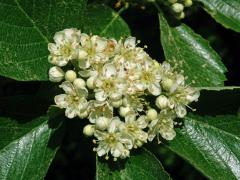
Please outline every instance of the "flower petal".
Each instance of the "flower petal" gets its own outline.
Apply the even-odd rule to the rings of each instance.
[[[67,94],[72,95],[76,95],[76,93],[74,87],[72,83],[68,81],[66,81],[62,83],[59,87],[63,89],[66,93]]]
[[[65,114],[68,118],[72,119],[72,118],[76,117],[77,113],[79,113],[75,110],[76,109],[71,106],[70,106],[66,108]]]
[[[155,84],[150,85],[148,88],[149,91],[152,95],[157,96],[161,94],[161,86],[157,83],[153,83]]]
[[[95,92],[95,96],[96,100],[101,101],[105,101],[107,97],[106,93],[102,90],[98,90],[100,91]]]
[[[67,95],[65,94],[62,94],[55,96],[54,100],[56,104],[59,108],[66,108],[68,105],[67,99]]]

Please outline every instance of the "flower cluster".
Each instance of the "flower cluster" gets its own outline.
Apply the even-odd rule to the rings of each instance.
[[[177,19],[183,19],[185,16],[184,9],[192,6],[193,3],[192,0],[167,0],[170,7],[171,7],[172,11]]]
[[[138,43],[134,37],[129,37],[118,41],[114,39],[109,39],[95,35],[88,35],[76,29],[66,29],[55,34],[54,39],[55,43],[49,43],[48,48],[50,52],[49,58],[49,62],[54,65],[49,71],[49,79],[53,82],[62,82],[60,86],[65,93],[55,96],[55,100],[56,106],[65,110],[65,115],[69,118],[79,117],[81,119],[89,119],[88,125],[84,126],[83,133],[87,136],[94,136],[94,142],[96,146],[94,149],[99,156],[104,156],[108,159],[111,154],[115,160],[128,157],[131,149],[140,147],[145,143],[153,140],[156,136],[160,143],[161,138],[167,140],[172,140],[176,135],[174,128],[176,118],[183,118],[187,113],[186,108],[192,102],[198,100],[199,95],[199,91],[186,85],[184,76],[174,71],[172,67],[166,62],[161,64],[154,60],[145,52],[144,48],[137,47]]]

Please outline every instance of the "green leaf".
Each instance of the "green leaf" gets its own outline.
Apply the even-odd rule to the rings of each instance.
[[[50,66],[48,62],[48,55],[49,53],[47,47],[48,42],[52,42],[52,39],[55,33],[66,28],[78,28],[82,30],[84,29],[88,32],[99,34],[109,37],[119,38],[121,36],[128,35],[130,32],[127,25],[119,16],[119,15],[109,8],[102,5],[90,5],[86,11],[86,0],[74,0],[70,1],[58,0],[54,1],[50,0],[39,1],[31,0],[8,0],[10,1],[0,0],[0,75],[14,79],[23,81],[40,80],[48,80],[48,70]]]
[[[193,115],[185,118],[184,123],[184,127],[178,130],[176,138],[172,141],[169,142],[169,148],[187,160],[192,164],[199,170],[204,174],[211,179],[240,179],[240,130],[239,132],[240,124],[240,119],[236,116],[230,116],[204,117]]]
[[[229,28],[237,32],[240,32],[240,14],[239,16],[240,8],[240,1],[238,0],[196,0],[196,1],[200,2],[204,5],[204,9],[218,22],[220,23],[227,28]]]
[[[85,18],[86,17],[84,20],[85,27],[84,25],[84,32],[96,34],[104,36],[110,38],[114,38],[118,39],[121,37],[130,35],[130,31],[127,24],[126,23],[120,16],[120,12],[118,13],[114,11],[110,8],[104,5],[92,4],[87,7]],[[123,8],[122,11],[124,10]]]
[[[31,121],[26,123],[23,123],[19,120],[12,119],[3,117],[0,117],[0,174],[1,180],[17,179],[21,180],[30,179],[35,180],[44,179],[46,173],[54,157],[60,143],[62,136],[62,132],[58,122],[54,122],[54,119],[57,115],[52,116],[52,112],[50,117],[46,116],[42,116]],[[59,118],[56,119],[59,121]]]
[[[82,20],[86,2],[85,0],[76,0],[68,1],[58,0],[54,1],[48,0],[41,1],[29,0],[8,0],[10,1],[0,0],[0,67],[0,75],[12,78],[18,80],[28,81],[29,80],[48,80],[48,74],[49,64],[47,59],[48,55],[47,45],[49,41],[52,41],[52,38],[55,32],[65,28],[76,27],[82,27]]]
[[[184,71],[184,75],[188,77],[187,82],[196,87],[208,87],[223,86],[226,79],[224,72],[226,72],[226,69],[219,56],[210,46],[208,42],[199,35],[193,32],[189,27],[184,24],[179,25],[173,27],[169,25],[167,21],[162,14],[159,14],[160,25],[161,37],[161,41],[163,48],[166,60],[176,67],[178,71]]]
[[[135,153],[131,154],[130,158],[125,161],[110,162],[105,160],[100,161],[97,157],[96,169],[97,169],[96,179],[99,180],[124,180],[135,179],[154,180],[158,179],[159,180],[169,180],[171,179],[169,175],[164,170],[162,166],[159,161],[158,161],[154,155],[145,149],[143,149],[138,151],[138,153],[134,154]]]

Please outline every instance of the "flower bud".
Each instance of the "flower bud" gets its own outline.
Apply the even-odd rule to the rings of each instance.
[[[58,82],[62,81],[64,76],[64,72],[60,67],[54,66],[50,68],[49,71],[49,80],[53,82]]]
[[[156,119],[158,114],[156,110],[154,109],[150,109],[146,112],[148,113],[146,114],[148,119],[151,120],[155,120]]]
[[[156,100],[156,105],[159,109],[163,109],[167,107],[168,106],[168,102],[169,102],[167,97],[163,95],[160,95]]]
[[[83,130],[83,134],[87,136],[92,136],[94,134],[95,130],[94,125],[89,125],[91,124],[87,125],[86,125]]]
[[[193,3],[192,0],[185,0],[184,3],[185,7],[189,7],[192,6]]]
[[[114,108],[118,108],[122,105],[123,101],[121,98],[120,100],[112,101],[111,104]]]
[[[68,81],[72,82],[76,79],[77,75],[75,71],[71,70],[68,70],[65,74],[65,79]]]
[[[81,89],[85,87],[86,85],[86,84],[84,80],[80,78],[76,78],[73,82],[74,86],[79,89]]]
[[[126,97],[124,97],[123,100],[123,106],[128,106],[129,104],[129,103]]]
[[[79,118],[83,119],[87,117],[88,117],[89,113],[86,109],[84,112],[78,114]]]
[[[138,139],[135,143],[135,144],[137,147],[141,147],[143,144],[143,142],[139,140]]]
[[[176,13],[181,13],[184,9],[184,8],[183,4],[179,3],[176,3],[172,5],[172,10]]]
[[[95,124],[97,129],[102,130],[104,130],[108,128],[110,122],[108,118],[104,117],[100,117],[97,119],[96,120]]]
[[[93,89],[94,87],[94,82],[95,78],[93,77],[91,77],[87,79],[87,86],[89,89]]]
[[[175,17],[180,20],[185,18],[185,14],[186,13],[182,12]]]
[[[123,117],[124,117],[131,111],[130,107],[125,107],[121,106],[119,110],[119,114]]]
[[[165,90],[169,91],[173,85],[174,83],[172,79],[166,79],[162,81],[162,86]]]

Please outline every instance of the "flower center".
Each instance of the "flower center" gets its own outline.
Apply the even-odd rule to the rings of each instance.
[[[70,43],[66,44],[65,45],[61,47],[61,51],[62,55],[66,57],[70,56],[72,52],[72,48]]]
[[[143,82],[148,83],[150,83],[154,81],[154,78],[152,73],[148,71],[144,71],[146,72],[142,72],[141,78]]]

